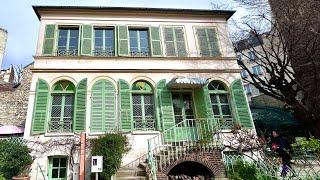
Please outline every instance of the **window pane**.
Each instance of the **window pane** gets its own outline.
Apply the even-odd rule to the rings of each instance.
[[[59,178],[58,173],[59,169],[52,169],[52,176],[51,174],[52,178]]]
[[[73,113],[73,106],[65,106],[64,109],[64,117],[72,117]]]
[[[220,115],[219,109],[218,105],[213,105],[212,107],[214,115],[215,115],[215,117],[219,115]]]
[[[61,105],[62,101],[62,96],[60,95],[54,95],[52,98],[52,104],[55,105]]]
[[[78,39],[79,37],[79,30],[77,29],[70,29],[70,38],[74,38]]]
[[[142,112],[141,105],[133,105],[133,116],[140,116],[138,117],[142,116]]]
[[[67,167],[67,158],[60,158],[60,167]]]
[[[145,110],[145,116],[152,116],[152,118],[154,114],[153,105],[146,105],[144,106]]]
[[[65,98],[65,105],[73,105],[73,95],[66,95]]]
[[[145,95],[144,98],[144,102],[145,104],[149,104],[153,105],[153,95]]]
[[[217,95],[213,94],[210,94],[211,103],[213,104],[217,104]]]
[[[231,114],[230,110],[229,105],[221,105],[222,114],[225,115],[231,115]]]
[[[66,178],[66,168],[61,168],[59,174],[59,178]]]
[[[95,29],[95,33],[94,31],[95,35],[95,38],[103,38],[103,30],[101,29]]]
[[[53,158],[52,163],[53,161],[52,166],[55,167],[59,167],[59,160],[61,159],[57,158]]]
[[[141,96],[139,95],[132,95],[133,104],[141,104]]]
[[[95,49],[97,50],[98,49],[102,49],[103,47],[103,38],[97,38],[96,36],[95,41]]]
[[[51,117],[60,117],[61,115],[61,106],[52,106],[51,113]]]
[[[223,94],[220,94],[219,97],[220,103],[223,104],[228,104],[228,99],[227,95]]]

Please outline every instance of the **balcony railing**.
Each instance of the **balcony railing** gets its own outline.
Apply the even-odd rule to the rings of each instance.
[[[150,55],[150,54],[149,50],[144,50],[146,51],[130,51],[130,56],[135,57],[149,57]]]
[[[71,50],[64,50],[60,49],[56,51],[56,55],[59,56],[78,56],[78,50],[77,49]]]
[[[52,119],[49,123],[49,132],[72,132],[72,120],[58,121],[54,121]]]
[[[113,49],[108,49],[104,50],[93,50],[93,56],[102,57],[111,57],[115,56],[115,50]]]

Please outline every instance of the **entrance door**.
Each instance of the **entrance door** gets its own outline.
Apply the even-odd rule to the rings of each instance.
[[[175,123],[177,127],[176,130],[176,140],[182,141],[193,140],[197,138],[197,135],[195,125],[196,127],[195,121],[194,110],[192,98],[192,93],[179,92],[175,92],[173,93],[172,94],[172,98],[174,111]]]

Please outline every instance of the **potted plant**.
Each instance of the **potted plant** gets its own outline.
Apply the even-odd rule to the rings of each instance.
[[[11,178],[15,180],[28,180],[30,179],[28,175],[29,171],[29,168],[32,163],[32,158],[30,154],[29,155],[30,151],[27,146],[20,142],[16,141],[13,140],[15,139],[8,139],[4,140],[0,140],[0,171],[6,179],[10,179]]]

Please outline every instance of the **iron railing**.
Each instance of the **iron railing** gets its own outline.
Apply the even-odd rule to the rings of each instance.
[[[50,121],[49,124],[49,132],[72,132],[72,121]]]
[[[217,119],[211,118],[213,119],[188,119],[184,120],[172,127],[166,130],[160,134],[152,138],[148,139],[148,157],[147,161],[150,169],[152,177],[156,177],[157,170],[161,170],[172,162],[177,160],[186,154],[195,151],[208,151],[219,148],[223,145],[221,141],[218,133],[220,128],[219,123]]]
[[[56,55],[59,56],[78,56],[79,54],[78,55],[78,50],[77,49],[69,50],[60,49],[56,51]]]
[[[144,50],[146,51],[130,51],[130,56],[135,57],[149,57],[150,55],[150,54],[149,50]]]
[[[113,49],[108,49],[104,50],[93,50],[93,56],[104,57],[111,57],[115,56],[115,50]]]

